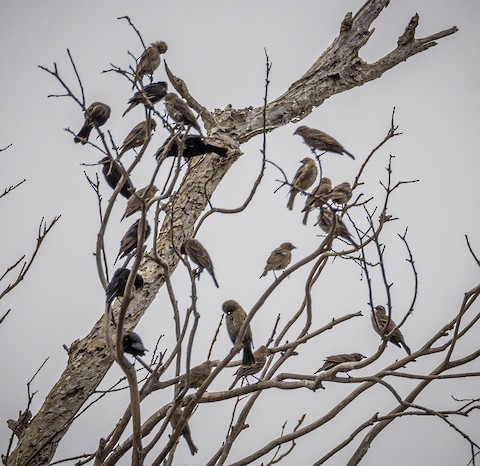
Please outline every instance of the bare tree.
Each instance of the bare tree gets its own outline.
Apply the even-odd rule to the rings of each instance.
[[[430,384],[444,379],[479,376],[479,372],[450,372],[479,358],[478,349],[458,359],[452,353],[477,323],[480,314],[471,307],[480,292],[480,284],[466,293],[455,317],[431,335],[421,348],[380,370],[372,368],[369,375],[343,377],[337,374],[373,366],[391,342],[395,344],[401,329],[414,310],[417,294],[418,276],[406,231],[400,235],[415,286],[405,315],[392,317],[393,301],[382,236],[385,225],[395,220],[389,212],[390,199],[415,180],[397,181],[394,176],[393,157],[388,161],[383,199],[363,199],[358,190],[364,181],[364,170],[381,147],[399,134],[393,115],[388,133],[371,151],[351,185],[353,195],[344,204],[323,198],[314,203],[319,224],[325,232],[314,251],[293,263],[270,284],[246,314],[231,351],[221,359],[209,362],[205,372],[189,366],[198,323],[196,273],[181,253],[183,241],[195,236],[209,215],[240,213],[254,198],[266,165],[266,134],[290,122],[298,122],[332,96],[379,78],[383,73],[416,54],[436,45],[436,41],[458,31],[455,27],[421,38],[414,37],[419,18],[415,14],[391,52],[374,63],[365,63],[358,54],[372,34],[371,24],[388,4],[388,0],[369,0],[354,16],[348,12],[340,26],[340,34],[315,63],[276,100],[268,102],[269,62],[267,58],[264,106],[235,109],[229,106],[222,110],[209,111],[190,94],[186,83],[165,66],[171,85],[200,116],[208,135],[206,142],[225,151],[189,158],[187,171],[182,175],[182,155],[188,155],[190,123],[179,125],[158,112],[147,97],[144,102],[146,131],[131,166],[126,166],[111,135],[95,125],[100,143],[89,142],[118,170],[119,180],[105,209],[99,196],[100,225],[96,249],[98,277],[106,289],[111,281],[103,239],[114,203],[124,184],[150,147],[150,130],[155,117],[172,133],[168,142],[154,153],[159,164],[145,190],[129,193],[142,213],[136,230],[137,242],[126,260],[131,272],[121,290],[86,337],[71,344],[67,366],[34,418],[14,423],[23,427],[14,431],[19,443],[3,457],[6,465],[49,465],[61,440],[77,417],[99,399],[93,396],[112,364],[119,364],[128,383],[130,402],[111,431],[100,438],[97,451],[67,459],[78,464],[113,465],[129,454],[133,465],[173,464],[176,446],[181,436],[187,437],[192,453],[196,450],[187,424],[201,404],[249,397],[244,405],[236,404],[225,439],[212,446],[208,465],[223,465],[229,460],[232,447],[247,427],[247,420],[261,395],[273,390],[318,391],[327,383],[350,384],[353,388],[341,402],[331,406],[328,412],[312,421],[303,416],[289,433],[283,428],[274,441],[245,453],[234,465],[247,465],[263,457],[264,464],[276,464],[286,457],[295,458],[295,441],[325,427],[335,416],[357,401],[364,392],[379,386],[389,391],[396,405],[390,412],[378,413],[351,427],[350,432],[314,464],[324,464],[354,440],[359,444],[347,464],[358,465],[379,433],[393,421],[404,416],[433,416],[467,439],[474,460],[480,446],[450,419],[456,416],[467,416],[479,407],[478,400],[464,400],[456,410],[439,410],[417,403],[417,398]],[[314,327],[312,291],[335,258],[352,261],[365,278],[372,317],[380,295],[385,295],[386,320],[376,327],[382,338],[377,352],[366,358],[347,359],[317,374],[283,373],[281,367],[303,348],[310,348],[317,337],[363,315],[356,311]],[[267,359],[254,368],[240,367],[247,374],[258,377],[258,382],[214,392],[206,390],[225,368],[241,364],[233,359],[244,347],[244,338],[258,311],[286,278],[303,268],[308,271],[303,298],[296,312],[280,325],[279,317],[267,343]],[[175,323],[177,344],[147,363],[138,355],[145,376],[138,382],[136,369],[124,356],[123,336],[137,325],[162,286],[166,286]],[[255,182],[242,206],[228,210],[211,204],[212,194],[235,162],[242,156],[241,145],[256,136],[263,135],[262,165]],[[181,312],[170,277],[179,263],[189,270],[191,298],[188,308]],[[178,383],[174,397],[143,419],[140,404],[151,394]],[[73,98],[83,111],[87,111],[80,75],[69,52],[82,94],[78,98],[56,68],[41,67],[57,79],[68,97]],[[168,182],[151,196],[144,195],[156,184],[158,169],[168,160],[173,146],[177,147]],[[406,369],[413,362],[434,354],[441,355],[441,363],[422,374]],[[147,229],[146,212],[155,210],[154,248],[145,253],[143,245]],[[136,82],[134,65],[127,71],[113,65],[111,71],[121,74],[142,93],[142,82]],[[399,393],[398,381],[407,378],[415,385],[405,397]],[[175,378],[163,380],[167,369],[175,367]],[[211,342],[203,343],[212,355],[217,333]],[[137,272],[143,278],[143,286],[134,287]],[[320,154],[313,154],[322,175]],[[90,183],[98,194],[98,179]],[[283,185],[293,185],[286,174]],[[189,387],[196,388],[196,393],[188,394]]]

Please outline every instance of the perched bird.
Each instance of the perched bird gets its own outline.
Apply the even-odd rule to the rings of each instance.
[[[296,248],[293,244],[289,242],[285,242],[278,247],[272,251],[268,259],[264,270],[260,278],[266,276],[269,271],[282,270],[286,268],[290,264],[291,260],[291,251]]]
[[[188,388],[199,388],[203,384],[210,374],[212,369],[213,365],[212,361],[208,360],[201,364],[190,369],[189,376],[189,381]],[[178,388],[181,392],[186,386],[187,379],[187,375],[185,374],[181,376],[181,377],[178,383]]]
[[[168,86],[167,82],[158,82],[149,84],[142,89],[136,92],[128,101],[129,105],[130,104],[123,114],[122,117],[128,112],[136,106],[140,104],[150,107],[157,103],[166,95]]]
[[[198,449],[194,443],[191,435],[191,431],[188,423],[185,423],[182,431],[182,435],[186,441],[190,450],[191,454],[194,455],[198,452]],[[172,413],[172,407],[167,411],[167,415],[171,413],[170,422],[174,430],[176,429],[179,424],[180,419],[183,413],[182,409],[178,405]]]
[[[107,286],[105,291],[106,293],[106,300],[109,307],[110,307],[115,297],[120,297],[124,296],[125,289],[130,273],[130,269],[126,268],[118,268],[115,272],[111,280]],[[143,278],[137,273],[134,282],[134,287],[137,289],[142,287],[144,283]]]
[[[232,300],[228,300],[223,303],[222,308],[226,315],[226,325],[228,333],[232,342],[235,343],[241,327],[247,317],[246,313],[236,301]],[[250,324],[246,330],[243,340],[243,349],[242,366],[250,366],[256,362],[252,352],[252,334]]]
[[[187,135],[184,141],[183,152],[180,154],[187,160],[195,156],[203,155],[209,153],[215,153],[218,155],[223,157],[227,155],[227,149],[204,142],[202,136],[198,135]],[[179,148],[178,137],[174,135],[171,135],[158,150],[155,156],[158,160],[162,155],[165,157],[175,157],[179,155]],[[173,141],[170,146],[166,155],[162,154],[164,150],[170,142],[173,137]]]
[[[155,195],[158,189],[155,185],[150,186],[150,189],[148,185],[147,186],[135,192],[135,194],[129,197],[124,215],[122,216],[122,220],[141,210],[142,208],[142,202],[148,203]]]
[[[182,244],[180,250],[181,254],[186,254],[193,262],[199,266],[199,273],[205,269],[211,276],[217,288],[219,288],[219,285],[217,281],[214,273],[214,269],[212,261],[207,251],[203,245],[198,240],[194,238],[190,238],[185,240]]]
[[[156,121],[151,118],[148,120],[143,121],[135,126],[126,137],[123,142],[119,149],[120,149],[119,158],[127,151],[144,145],[155,129],[156,127]]]
[[[341,354],[328,356],[325,360],[324,364],[315,372],[315,374],[322,371],[326,371],[342,363],[349,362],[357,362],[367,357],[359,353],[353,353],[351,354]],[[343,371],[344,373],[352,368],[348,368]]]
[[[110,116],[111,108],[107,105],[101,102],[94,102],[88,107],[84,113],[85,121],[83,126],[77,135],[75,136],[74,140],[75,144],[80,142],[83,146],[87,142],[92,129],[95,127],[99,127],[105,124]]]
[[[305,212],[303,219],[303,224],[306,225],[310,211],[317,207],[319,208],[323,205],[327,203],[330,198],[330,193],[332,189],[332,184],[330,179],[323,176],[319,184],[312,193],[308,195],[302,212]]]
[[[345,204],[351,199],[352,195],[352,191],[350,183],[344,182],[333,188],[330,194],[330,198],[334,203],[339,204]]]
[[[192,126],[202,135],[201,129],[191,109],[185,101],[174,93],[167,93],[164,98],[165,104],[165,108],[169,116],[176,122],[186,124],[184,125]]]
[[[124,334],[123,339],[123,349],[124,353],[128,353],[137,356],[144,356],[146,351],[148,351],[144,346],[142,341],[139,335],[132,331]]]
[[[389,321],[388,316],[384,306],[379,305],[375,307],[373,312],[371,316],[372,325],[374,329],[381,337],[389,335],[387,340],[389,341],[398,347],[403,347],[409,356],[411,353],[410,349],[405,342],[403,335],[399,328],[394,329],[396,326],[395,322],[390,318]]]
[[[159,67],[161,61],[160,54],[164,53],[169,49],[166,43],[162,41],[152,43],[149,47],[148,46],[145,50],[142,55],[141,55],[137,64],[134,79],[134,86],[138,80],[142,80],[145,75],[152,75],[155,70]]]
[[[118,167],[116,162],[109,158],[108,156],[97,162],[103,164],[102,173],[104,174],[107,184],[113,189],[115,189],[122,176],[122,173]],[[135,191],[135,189],[130,179],[131,178],[127,178],[124,183],[119,193],[123,196],[128,199]]]
[[[301,191],[305,191],[311,187],[315,180],[317,176],[318,170],[315,161],[312,159],[307,157],[301,161],[302,165],[297,171],[294,177],[290,190],[289,199],[287,205],[288,209],[291,210],[293,209],[294,201],[297,194]]]
[[[241,378],[250,376],[256,374],[262,370],[266,363],[268,350],[266,346],[262,345],[253,353],[255,361],[254,365],[248,366],[240,366],[235,374],[236,376],[234,381],[229,388],[229,390],[233,389],[236,384]]]
[[[120,250],[114,263],[115,264],[117,260],[122,258],[126,256],[137,248],[138,233],[140,221],[138,218],[135,223],[131,225],[125,234],[121,241],[120,246]],[[145,224],[143,241],[141,241],[141,245],[149,237],[151,230],[150,226],[147,221]]]
[[[356,158],[349,152],[336,140],[332,137],[322,131],[304,126],[300,126],[295,130],[294,135],[297,134],[301,136],[306,144],[315,152],[316,149],[326,152],[331,152],[339,154],[345,153],[353,159]]]
[[[353,245],[353,246],[358,247],[358,245],[353,239],[343,221],[337,214],[332,212],[329,208],[323,208],[320,212],[318,219],[318,224],[323,231],[328,234],[335,223],[334,237],[341,237],[345,239]]]

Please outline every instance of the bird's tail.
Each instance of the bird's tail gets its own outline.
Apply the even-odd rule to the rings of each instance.
[[[206,144],[205,147],[205,148],[208,152],[212,152],[217,154],[218,155],[223,157],[227,156],[227,149],[220,147],[214,146],[210,144]]]
[[[75,143],[79,143],[79,141],[82,145],[86,144],[90,134],[93,127],[94,126],[88,125],[90,124],[85,123],[77,135],[75,136],[74,141]]]
[[[302,223],[305,225],[307,225],[307,224],[309,213],[310,211],[306,207],[305,212]]]
[[[182,434],[187,443],[189,448],[192,455],[192,456],[196,454],[198,451],[198,449],[194,443],[192,438],[190,432],[185,432],[184,430],[183,434]]]
[[[403,347],[409,356],[411,355],[411,351],[409,347],[408,347],[404,341],[402,341],[400,342]]]
[[[346,154],[354,160],[355,160],[355,159],[354,155],[349,152],[345,150],[344,151],[345,155]]]
[[[295,197],[297,193],[297,191],[292,191],[290,194],[289,199],[287,204],[287,208],[290,210],[293,210],[294,203]]]
[[[135,107],[136,103],[132,103],[125,111],[122,115],[122,118],[133,108]]]
[[[242,365],[245,366],[250,366],[254,364],[255,363],[255,359],[251,349],[249,345],[244,345],[242,360]]]
[[[208,270],[208,271],[210,274],[211,275],[216,287],[219,288],[219,285],[215,276],[213,270],[212,271]]]

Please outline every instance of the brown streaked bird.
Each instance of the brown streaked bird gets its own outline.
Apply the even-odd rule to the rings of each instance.
[[[173,93],[167,93],[164,98],[165,104],[165,108],[168,114],[175,122],[184,124],[193,127],[203,136],[202,132],[197,120],[194,115],[191,109],[185,101],[177,95]]]
[[[115,189],[122,176],[120,168],[116,165],[121,163],[109,158],[108,156],[97,162],[103,165],[102,172],[104,174],[107,184],[113,189]],[[135,189],[130,179],[131,178],[127,178],[123,184],[121,189],[118,193],[128,199],[135,191]]]
[[[353,246],[358,247],[358,245],[352,237],[342,219],[335,213],[335,214],[328,208],[323,208],[320,212],[318,219],[318,224],[323,231],[328,234],[332,228],[335,222],[334,237],[339,237],[343,238],[352,244]]]
[[[140,57],[136,67],[135,75],[134,80],[134,87],[136,82],[142,80],[145,75],[152,75],[154,71],[158,68],[161,62],[160,54],[164,53],[169,49],[166,43],[162,41],[153,42],[149,47],[148,46]]]
[[[79,132],[74,138],[75,144],[80,142],[83,146],[88,140],[89,136],[91,132],[94,127],[99,127],[105,124],[109,118],[111,113],[111,108],[107,105],[101,102],[94,102],[88,107],[84,113],[85,121],[83,126]]]
[[[346,154],[355,160],[355,157],[349,152],[335,139],[329,135],[319,130],[305,126],[300,126],[295,130],[294,135],[297,134],[301,136],[306,144],[311,148],[314,153],[316,149],[326,152],[331,152],[339,154]]]
[[[308,195],[302,212],[305,212],[303,219],[303,224],[306,225],[307,223],[309,213],[315,208],[319,208],[323,205],[327,203],[330,198],[329,194],[332,189],[332,184],[330,179],[323,176],[319,184],[312,193]]]
[[[269,271],[282,270],[286,268],[290,264],[291,260],[291,251],[296,248],[293,244],[289,242],[285,242],[275,249],[271,253],[268,259],[264,270],[260,278],[266,276]]]
[[[268,350],[266,346],[262,345],[253,353],[255,361],[254,365],[248,366],[240,366],[235,374],[236,376],[234,381],[229,388],[229,390],[233,389],[236,384],[241,378],[250,376],[256,374],[262,370],[265,365],[267,358]]]
[[[345,204],[351,199],[352,195],[352,191],[350,183],[347,182],[343,182],[333,188],[330,194],[331,201],[337,204]]]
[[[180,250],[181,254],[186,254],[195,264],[199,266],[198,275],[205,269],[211,276],[217,288],[219,288],[219,285],[215,277],[213,263],[207,251],[203,245],[198,240],[194,238],[190,238],[185,240],[182,244]]]
[[[294,177],[290,190],[289,199],[287,205],[288,209],[291,210],[293,209],[294,201],[297,194],[301,191],[305,191],[311,187],[315,181],[318,173],[316,162],[312,159],[307,157],[301,161],[302,165],[297,171]]]
[[[352,353],[350,354],[341,354],[328,356],[325,360],[324,364],[318,370],[314,372],[314,374],[318,373],[322,371],[326,371],[340,364],[347,362],[358,362],[367,357],[359,353]],[[346,369],[342,370],[342,372],[346,372],[351,369],[351,367]]]
[[[210,374],[213,366],[213,361],[207,360],[201,364],[190,369],[189,377],[189,381],[188,388],[199,388],[203,384]],[[178,383],[178,388],[181,392],[186,386],[187,379],[187,375],[185,374],[181,376],[181,377]]]
[[[234,344],[245,319],[247,318],[247,314],[237,302],[233,300],[226,300],[222,306],[223,312],[227,315],[226,320],[226,327],[231,340]],[[256,362],[252,352],[253,339],[250,325],[248,325],[243,338],[243,349],[242,366],[250,366]]]
[[[182,435],[186,441],[190,450],[191,454],[194,455],[198,452],[198,449],[194,443],[191,435],[191,431],[188,423],[185,423],[182,431]],[[178,405],[172,413],[172,408],[171,406],[167,412],[167,414],[171,413],[170,422],[174,430],[176,429],[179,424],[180,419],[183,413],[182,409]]]
[[[131,196],[129,198],[127,202],[127,206],[124,214],[121,220],[122,220],[141,210],[142,208],[142,202],[148,203],[155,195],[159,188],[153,185],[149,187],[148,185],[143,188],[138,190]]]
[[[144,145],[151,135],[156,128],[156,121],[151,118],[148,120],[142,121],[134,127],[126,137],[120,147],[120,151],[119,156],[120,157],[126,152],[130,150]]]
[[[384,306],[379,305],[375,307],[373,312],[371,316],[372,325],[375,331],[382,337],[391,334],[388,337],[388,341],[389,341],[398,347],[403,347],[409,356],[412,352],[405,342],[403,335],[399,328],[395,329],[396,325],[394,321],[390,317],[389,321],[388,316]]]
[[[131,225],[125,234],[121,241],[120,246],[120,250],[114,263],[115,266],[116,261],[126,256],[130,253],[137,249],[138,232],[139,228],[140,220],[139,218],[135,223]],[[143,245],[143,244],[149,236],[151,231],[151,227],[146,220],[144,231],[143,239],[140,244]]]

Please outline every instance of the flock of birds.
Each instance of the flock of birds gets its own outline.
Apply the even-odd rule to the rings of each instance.
[[[196,117],[186,102],[176,94],[168,92],[168,84],[162,81],[143,86],[142,79],[153,74],[160,64],[160,55],[168,50],[166,42],[159,41],[146,48],[138,61],[133,77],[133,85],[139,89],[129,100],[123,116],[139,105],[152,109],[154,105],[163,99],[167,115],[175,122],[180,124],[185,130],[172,133],[156,153],[156,158],[183,156],[186,160],[196,156],[214,153],[222,157],[227,156],[227,150],[206,142]],[[333,236],[343,238],[356,248],[358,245],[337,213],[352,197],[352,190],[348,181],[333,187],[330,178],[322,176],[319,183],[311,193],[306,192],[314,183],[318,175],[317,163],[313,158],[305,157],[291,182],[287,207],[292,211],[296,196],[300,193],[307,194],[305,202],[303,224],[307,224],[309,213],[316,208],[319,212],[317,223],[324,232],[329,233],[333,228]],[[135,126],[125,138],[121,146],[117,148],[117,159],[108,156],[99,161],[107,183],[114,190],[123,178],[119,193],[128,200],[122,220],[140,211],[155,195],[158,190],[153,184],[136,191],[119,160],[126,152],[143,146],[149,140],[158,123],[150,117]],[[239,380],[254,376],[262,370],[267,360],[268,350],[264,344],[253,352],[252,330],[248,324],[242,340],[243,349],[242,362],[229,389],[233,389]],[[317,129],[301,126],[293,134],[300,135],[318,160],[317,151],[344,154],[354,159],[353,155],[331,136]],[[376,306],[372,315],[372,326],[379,335],[398,347],[402,347],[411,354],[402,334],[383,306]],[[111,109],[106,103],[94,102],[84,111],[85,123],[74,139],[75,143],[87,144],[92,129],[102,127],[110,117]],[[205,247],[196,238],[188,238],[181,245],[180,251],[199,267],[195,272],[196,277],[205,269],[211,276],[216,287],[220,287],[214,273],[213,263]],[[135,254],[138,247],[142,247],[152,230],[146,219],[143,230],[143,238],[139,238],[140,218],[129,227],[120,243],[120,249],[115,261]],[[239,303],[233,300],[226,300],[221,307],[226,316],[226,327],[231,341],[235,343],[247,315]],[[296,248],[291,242],[284,242],[270,254],[261,277],[288,267],[292,258],[291,251]],[[210,374],[213,366],[212,361],[206,361],[179,378],[178,389],[199,388]],[[106,289],[106,302],[109,310],[115,298],[123,297],[130,272],[129,268],[121,267],[116,270]],[[139,335],[134,332],[126,332],[123,339],[123,351],[137,357],[144,356],[147,351]],[[328,355],[323,365],[315,373],[328,370],[343,363],[360,361],[366,357],[359,353]],[[187,423],[182,433],[193,455],[198,451],[192,440],[189,428]],[[170,414],[173,428],[181,415],[181,409],[177,408]],[[138,273],[133,281],[135,289],[141,288],[145,281]],[[193,127],[199,134],[188,134]],[[183,139],[180,145],[178,137],[180,133]]]

